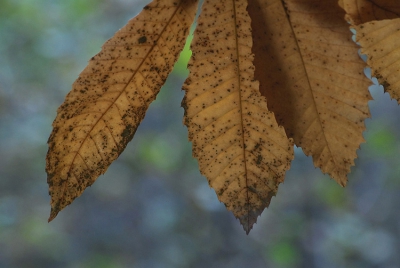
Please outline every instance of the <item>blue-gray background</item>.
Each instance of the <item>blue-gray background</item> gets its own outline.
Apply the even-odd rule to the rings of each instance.
[[[349,176],[349,185],[344,189],[314,168],[310,159],[297,149],[293,164],[271,205],[261,216],[248,237],[237,220],[225,209],[198,170],[196,161],[191,157],[191,146],[187,139],[187,130],[182,124],[183,109],[179,106],[184,93],[179,89],[187,74],[185,63],[190,53],[185,52],[182,59],[148,112],[132,141],[117,161],[79,198],[52,222],[46,223],[50,211],[45,169],[46,144],[57,109],[90,57],[97,53],[104,42],[141,10],[148,0],[2,0],[0,4],[0,267],[198,267],[400,267],[400,161],[399,157],[400,109],[380,87],[370,88],[375,101],[370,102],[372,119],[367,120],[368,131],[363,134],[367,141],[358,152],[357,165]]]

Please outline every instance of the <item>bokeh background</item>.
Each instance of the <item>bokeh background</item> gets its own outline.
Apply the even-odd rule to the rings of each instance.
[[[99,52],[101,45],[129,20],[141,10],[149,0],[1,0],[0,5],[0,267],[137,267],[141,268],[208,267],[400,267],[400,158],[400,109],[379,86],[369,88],[375,100],[370,102],[372,118],[367,120],[366,143],[362,144],[356,164],[349,176],[348,186],[343,188],[314,168],[311,159],[297,149],[293,164],[271,205],[262,215],[247,237],[238,221],[225,209],[198,170],[196,161],[191,156],[191,145],[187,139],[187,131],[182,123],[183,109],[179,106],[183,95],[181,85],[188,73],[185,65],[190,55],[189,50],[185,50],[173,73],[150,109],[132,141],[121,156],[81,197],[59,214],[53,222],[47,223],[50,209],[45,170],[46,143],[56,111],[90,57]]]

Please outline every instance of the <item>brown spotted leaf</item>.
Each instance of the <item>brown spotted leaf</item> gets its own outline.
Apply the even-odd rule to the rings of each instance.
[[[287,138],[284,129],[278,126],[273,113],[267,110],[266,101],[259,93],[259,82],[254,79],[254,72],[250,18],[246,10],[247,0],[206,0],[199,18],[191,48],[193,53],[189,66],[190,74],[184,85],[185,95],[182,105],[185,109],[184,123],[188,126],[189,138],[192,142],[193,154],[198,160],[201,173],[206,176],[210,186],[216,191],[219,199],[240,221],[248,234],[257,218],[269,204],[272,197],[276,194],[279,183],[283,182],[285,173],[293,157],[293,142]]]
[[[375,20],[380,20],[398,18],[400,17],[400,0],[339,0],[339,4],[347,13],[345,17],[352,25],[359,25],[359,24]]]
[[[390,96],[400,104],[400,18],[396,19],[376,21],[368,22],[354,27],[356,31],[356,40],[362,48],[360,53],[368,55],[367,62],[372,71],[372,75],[376,77],[381,85],[383,85],[385,91],[389,92]]]
[[[63,104],[59,108],[48,143],[49,149],[47,156],[46,170],[48,175],[49,192],[51,196],[51,212],[49,221],[56,217],[59,211],[68,205],[96,180],[121,153],[132,138],[138,126],[142,120],[149,105],[155,98],[161,87],[164,83],[184,45],[196,12],[197,0],[155,0],[148,5],[143,10],[138,16],[131,20],[109,40],[104,44],[100,53],[93,57],[73,85]]]
[[[283,125],[289,137],[294,138],[295,144],[303,149],[306,155],[311,155],[315,166],[327,173],[343,187],[347,181],[347,175],[357,156],[356,151],[364,140],[362,134],[365,128],[364,121],[369,115],[368,102],[370,98],[368,87],[370,83],[363,73],[364,64],[357,54],[358,47],[351,39],[351,35],[344,17],[344,12],[338,5],[336,0],[287,0],[285,7],[281,0],[254,0],[249,2],[249,11],[252,21],[255,61],[255,76],[260,82],[260,91],[268,99],[268,108],[274,112],[279,124]]]

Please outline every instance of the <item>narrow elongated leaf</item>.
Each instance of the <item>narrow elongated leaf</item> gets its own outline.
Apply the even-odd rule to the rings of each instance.
[[[255,55],[255,76],[260,82],[260,92],[267,97],[269,109],[275,113],[278,123],[284,126],[288,137],[293,137],[296,145],[302,147],[305,154],[313,157],[314,165],[327,173],[343,187],[347,181],[347,175],[357,156],[356,151],[364,140],[362,136],[365,118],[369,117],[368,103],[370,96],[368,89],[369,81],[363,73],[365,63],[358,57],[356,44],[351,40],[351,34],[346,23],[343,19],[345,13],[339,7],[336,0],[288,0],[285,7],[280,0],[254,0],[249,2],[249,13],[252,19],[252,25],[254,42],[253,51]]]
[[[400,0],[339,0],[339,4],[347,13],[345,17],[352,25],[357,25],[362,23],[371,21],[376,20],[391,19],[400,17]]]
[[[284,179],[285,171],[289,168],[293,155],[292,141],[287,139],[284,129],[278,126],[273,114],[267,110],[266,99],[259,94],[259,83],[254,78],[253,55],[251,51],[252,43],[250,19],[246,10],[247,0],[224,0],[220,1],[206,0],[199,18],[192,45],[193,55],[189,64],[190,74],[184,85],[185,95],[182,105],[185,109],[184,122],[188,128],[193,147],[193,154],[198,160],[201,173],[207,177],[209,184],[216,192],[220,201],[239,219],[245,230],[248,233],[258,217],[276,193],[278,186]]]
[[[144,8],[142,12],[119,31],[103,45],[101,52],[92,58],[73,85],[72,91],[68,95],[58,111],[49,140],[46,169],[48,176],[49,192],[51,196],[51,212],[49,221],[53,219],[59,211],[68,205],[96,180],[121,153],[132,138],[149,105],[155,98],[161,87],[164,83],[184,45],[185,41],[194,18],[197,6],[197,0],[155,0]]]
[[[390,96],[395,99],[396,99],[400,105],[400,19],[394,19],[390,20],[374,21],[353,27],[356,29],[356,39],[362,48],[360,53],[368,55],[367,64],[371,67],[372,75],[378,79],[379,83],[383,85],[385,91],[389,92]]]

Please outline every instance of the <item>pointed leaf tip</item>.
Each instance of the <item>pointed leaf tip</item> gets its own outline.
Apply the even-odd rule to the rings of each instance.
[[[49,223],[57,216],[59,211],[57,211],[53,208],[51,208],[51,210],[50,215],[48,219],[48,223]]]
[[[253,226],[257,221],[257,219],[261,214],[264,209],[259,209],[261,210],[251,210],[246,214],[238,218],[243,228],[247,235],[248,235],[251,230],[252,230]]]

